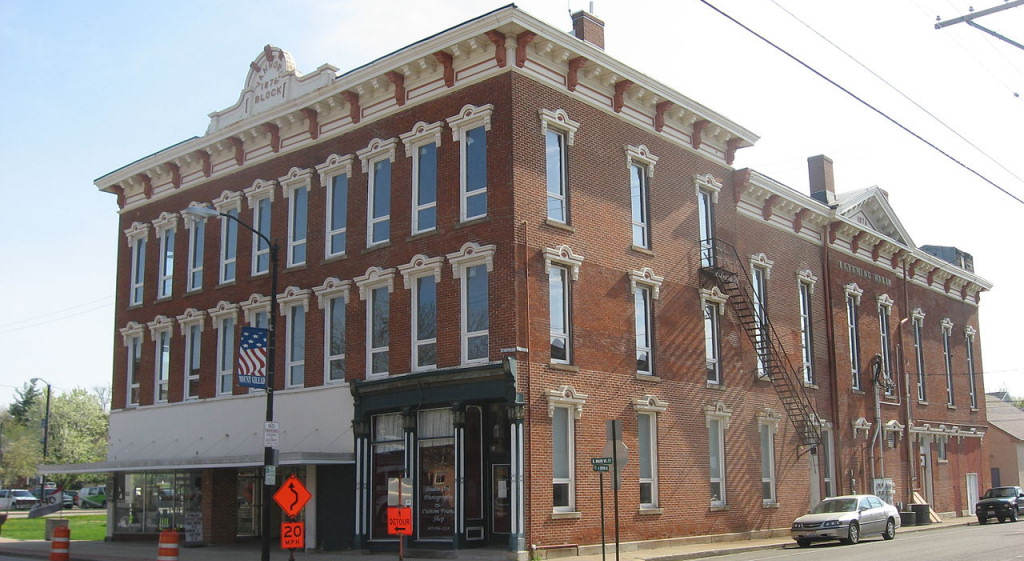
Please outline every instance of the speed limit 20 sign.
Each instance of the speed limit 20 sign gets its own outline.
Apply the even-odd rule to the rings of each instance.
[[[304,522],[283,522],[281,525],[281,549],[303,549],[305,546],[304,539],[305,541]]]

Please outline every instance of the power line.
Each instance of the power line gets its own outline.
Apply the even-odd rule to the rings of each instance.
[[[111,296],[110,296],[54,312],[31,318],[16,321],[11,323],[0,325],[0,334],[5,334],[49,324],[109,307],[113,304]],[[97,303],[100,304],[84,309],[77,309]]]
[[[1024,201],[1001,186],[921,136],[890,116],[830,78],[752,29],[715,6],[707,0],[699,0],[699,1],[796,62],[808,70],[837,88],[890,122],[969,172],[1013,199],[1019,203],[1024,204]]]

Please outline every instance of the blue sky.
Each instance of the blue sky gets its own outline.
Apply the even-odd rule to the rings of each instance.
[[[115,198],[94,188],[93,180],[130,162],[205,131],[209,113],[235,104],[249,65],[267,43],[289,50],[302,73],[329,62],[343,72],[504,4],[479,0],[358,2],[328,1],[95,2],[3,0],[0,4],[0,48],[8,69],[0,75],[0,167],[4,204],[0,206],[0,383],[0,404],[10,403],[15,389],[36,375],[51,382],[58,391],[110,385],[112,353],[124,351],[113,321],[115,253],[125,242],[118,228]],[[1017,296],[1022,270],[1016,226],[1024,217],[1024,207],[955,165],[695,0],[596,1],[594,12],[605,20],[608,53],[758,134],[762,140],[739,153],[735,166],[754,168],[802,192],[807,192],[806,157],[823,153],[834,159],[838,191],[881,186],[916,244],[954,245],[974,255],[977,272],[997,286],[982,298],[980,334],[987,392],[1005,387],[1024,396],[1024,364],[1015,351],[1024,302]],[[937,14],[948,19],[967,12],[964,0],[861,1],[855,4],[801,0],[715,0],[716,4],[1024,199],[1020,133],[1024,128],[1024,88],[1024,52],[962,25],[939,31],[932,29]],[[1010,170],[1004,170],[941,126],[785,12],[781,5],[913,98]],[[525,0],[516,5],[554,26],[569,30],[569,11],[588,7],[578,0]],[[1024,8],[1015,8],[981,22],[1024,42]]]

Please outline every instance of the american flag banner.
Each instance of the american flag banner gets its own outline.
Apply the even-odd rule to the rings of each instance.
[[[268,330],[263,328],[243,327],[241,331],[241,336],[239,346],[238,374],[239,385],[243,387],[266,388],[266,372],[268,348]]]

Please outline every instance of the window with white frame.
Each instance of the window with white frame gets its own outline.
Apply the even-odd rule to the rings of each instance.
[[[364,276],[355,278],[354,282],[359,290],[360,299],[366,303],[366,379],[386,377],[389,372],[390,364],[390,294],[393,289],[394,270],[370,267]]]
[[[776,486],[775,455],[775,437],[781,417],[769,408],[765,408],[758,416],[758,425],[760,440],[760,446],[761,462],[760,467],[761,477],[762,505],[772,505],[777,503]]]
[[[437,368],[437,285],[440,281],[441,269],[443,258],[439,257],[430,258],[423,255],[417,255],[407,264],[398,267],[403,276],[405,288],[411,291],[411,306],[412,363],[414,372]]]
[[[160,315],[147,325],[155,345],[154,376],[154,394],[153,398],[155,403],[164,403],[168,401],[169,395],[169,384],[171,341],[173,330],[173,320],[164,316]]]
[[[234,364],[236,352],[235,341],[238,305],[221,301],[217,307],[208,311],[217,334],[216,395],[229,395],[233,393],[233,386]]]
[[[254,294],[240,305],[244,313],[244,319],[250,326],[260,328],[269,329],[270,297],[259,294]]]
[[[721,402],[705,406],[706,425],[708,433],[710,506],[714,509],[725,508],[727,504],[726,488],[725,433],[728,427],[732,411]]]
[[[177,216],[164,212],[153,224],[156,231],[160,246],[160,261],[158,266],[157,299],[167,298],[172,295],[173,285],[174,253],[175,237],[177,222]]]
[[[323,310],[325,323],[324,328],[324,374],[325,382],[341,382],[345,381],[346,308],[349,301],[349,282],[332,277],[325,280],[323,284],[313,289],[313,293],[317,296],[319,309]]]
[[[256,180],[252,186],[243,190],[249,205],[253,210],[252,228],[261,235],[253,234],[252,247],[252,275],[264,274],[270,272],[270,247],[266,240],[271,239],[271,210],[276,183],[275,181]]]
[[[177,318],[184,340],[185,350],[184,371],[183,375],[184,383],[184,399],[190,400],[199,398],[201,366],[201,347],[203,326],[207,313],[190,308]]]
[[[120,330],[127,351],[126,362],[126,394],[125,407],[134,407],[139,405],[140,378],[141,374],[140,370],[142,350],[143,332],[143,326],[135,322],[130,322]]]
[[[694,175],[698,208],[699,243],[700,251],[700,267],[711,267],[716,265],[714,204],[718,199],[718,194],[722,186],[708,173],[707,175]]]
[[[185,225],[189,232],[189,244],[187,276],[187,291],[191,292],[201,290],[203,285],[203,272],[205,241],[205,233],[206,219],[198,219],[185,215]]]
[[[480,107],[465,105],[458,115],[446,119],[452,130],[453,141],[459,143],[460,149],[460,221],[466,221],[484,217],[487,213],[487,196],[488,192],[487,173],[487,132],[491,127],[491,117],[494,105],[488,104]]]
[[[720,354],[721,350],[720,337],[720,317],[725,311],[724,307],[729,297],[720,291],[717,286],[710,289],[701,289],[700,293],[704,322],[704,328],[706,380],[710,384],[719,385],[723,384]]]
[[[568,225],[570,219],[569,206],[568,163],[568,146],[573,146],[575,134],[579,127],[579,123],[571,120],[563,109],[552,110],[540,109],[541,126],[545,139],[546,182],[547,188],[547,220]]]
[[[583,256],[575,254],[569,246],[563,245],[553,249],[549,248],[544,249],[545,266],[548,277],[549,301],[549,315],[550,357],[551,363],[571,364],[573,359],[572,352],[572,318],[571,281],[577,280],[580,266],[584,260]]]
[[[366,148],[358,151],[357,155],[361,162],[363,171],[368,174],[367,185],[367,247],[372,247],[390,241],[390,221],[392,170],[392,165],[395,159],[396,139],[382,140],[375,137]]]
[[[653,170],[658,158],[652,155],[644,144],[638,147],[628,146],[625,147],[630,180],[630,200],[632,223],[632,246],[640,248],[649,249],[651,245],[650,203],[649,182],[653,175]]]
[[[562,386],[556,389],[547,391],[548,405],[548,412],[552,425],[552,500],[553,512],[558,513],[574,512],[576,507],[575,500],[575,421],[581,417],[583,406],[588,396],[580,393],[570,386]]]
[[[286,381],[286,387],[304,387],[305,377],[306,316],[308,310],[308,303],[310,290],[290,286],[283,294],[278,296],[280,312],[286,319],[286,347],[285,367],[287,372]]]
[[[347,223],[349,182],[352,172],[353,157],[349,155],[341,156],[332,153],[325,162],[315,167],[320,175],[321,184],[326,189],[325,250],[325,257],[330,258],[345,255],[347,240]]]
[[[831,428],[823,427],[821,430],[821,443],[822,459],[824,471],[822,475],[824,484],[825,496],[832,497],[837,495],[837,491],[835,477],[835,464],[834,453],[833,432]]]
[[[860,354],[859,304],[863,291],[854,282],[845,286],[846,304],[848,327],[849,355],[851,370],[851,382],[853,390],[863,390],[862,372]]]
[[[965,347],[969,388],[969,397],[971,409],[978,409],[977,385],[974,356],[974,342],[976,331],[972,326],[967,326],[964,331],[965,335]]]
[[[944,318],[941,325],[942,329],[942,334],[943,354],[947,392],[947,405],[951,407],[955,405],[955,399],[953,381],[953,363],[951,335],[953,324],[948,318]]]
[[[798,274],[798,291],[801,335],[801,350],[803,377],[804,384],[814,385],[816,381],[814,369],[813,338],[813,330],[811,297],[816,279],[809,271],[803,271]]]
[[[133,306],[142,304],[144,292],[146,245],[150,226],[136,222],[124,232],[131,250],[131,278],[129,294],[129,303]]]
[[[882,295],[877,298],[878,306],[880,341],[880,347],[882,360],[883,378],[888,382],[885,386],[885,395],[891,397],[895,395],[895,388],[892,365],[891,348],[891,328],[890,324],[891,310],[893,300],[886,295]]]
[[[923,322],[925,315],[921,308],[917,308],[912,311],[912,325],[914,354],[916,366],[917,378],[917,398],[919,402],[926,402],[927,398],[925,369],[923,341]]]
[[[437,188],[438,152],[441,142],[442,121],[429,124],[419,121],[410,132],[400,135],[405,147],[405,154],[412,159],[412,233],[416,234],[435,230],[437,225]]]
[[[648,395],[632,403],[637,415],[637,447],[640,509],[658,509],[658,415],[667,410],[667,403],[661,401],[653,396]]]
[[[493,268],[494,245],[481,246],[473,242],[466,242],[459,251],[446,256],[452,267],[453,276],[460,282],[461,297],[460,302],[461,356],[463,364],[486,363],[489,359],[490,342],[489,335],[489,275]]]
[[[224,191],[221,196],[213,201],[214,208],[219,212],[230,217],[221,217],[220,247],[219,262],[219,284],[233,283],[237,277],[238,221],[240,215],[241,201],[241,194],[237,192]]]
[[[771,374],[769,365],[770,361],[771,347],[768,330],[768,307],[767,282],[770,277],[773,261],[768,260],[765,254],[761,253],[750,257],[752,293],[752,306],[754,314],[755,330],[754,340],[757,376],[762,379],[769,378]]]
[[[655,375],[655,369],[653,353],[654,337],[653,301],[658,299],[660,292],[660,288],[664,278],[656,275],[649,267],[639,271],[635,270],[630,272],[630,285],[634,298],[634,330],[636,345],[636,354],[637,374],[646,375]]]
[[[287,266],[291,267],[305,264],[307,252],[308,218],[308,199],[312,170],[306,169],[292,168],[287,176],[279,178],[283,194],[289,200],[289,215],[287,257]]]

